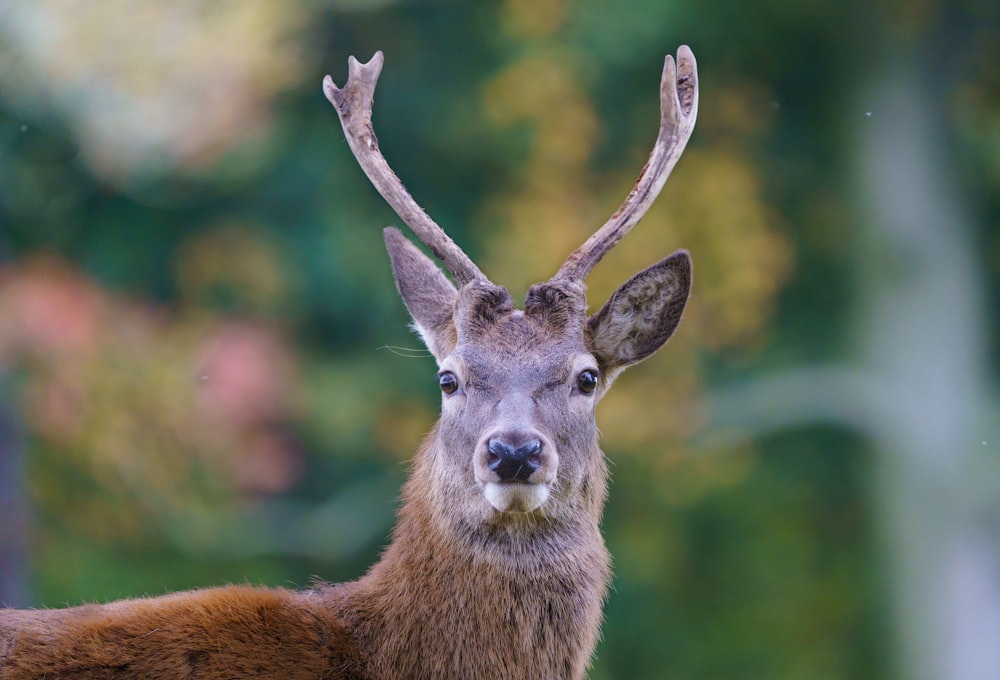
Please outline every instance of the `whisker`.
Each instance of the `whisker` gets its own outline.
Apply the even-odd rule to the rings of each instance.
[[[425,348],[414,348],[388,345],[384,345],[376,349],[378,350],[387,350],[399,356],[406,358],[420,358],[430,356],[431,352]]]

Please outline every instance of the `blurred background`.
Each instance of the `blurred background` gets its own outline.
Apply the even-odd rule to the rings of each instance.
[[[320,86],[324,73],[344,84],[348,56],[386,52],[374,113],[382,150],[415,197],[488,273],[519,298],[607,218],[626,195],[655,138],[662,57],[686,42],[699,58],[702,107],[693,140],[654,209],[589,278],[595,309],[628,276],[681,246],[693,252],[696,285],[684,322],[665,350],[621,379],[597,413],[614,478],[604,526],[617,569],[592,678],[893,678],[982,680],[1000,678],[1000,327],[1000,3],[955,0],[906,2],[494,0],[488,2],[363,0],[32,1],[0,3],[0,602],[21,606],[60,606],[234,582],[290,586],[360,577],[387,539],[408,459],[438,413],[435,366],[407,325],[383,249],[380,227],[399,223],[360,172]]]

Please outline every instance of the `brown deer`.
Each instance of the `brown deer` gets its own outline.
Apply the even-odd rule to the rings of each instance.
[[[373,185],[454,277],[457,285],[395,228],[384,232],[396,284],[418,332],[439,364],[442,415],[415,455],[389,548],[367,574],[357,581],[299,591],[231,586],[58,610],[0,610],[0,678],[361,678],[538,679],[583,677],[595,649],[611,567],[599,527],[609,478],[595,423],[595,405],[621,370],[653,354],[675,331],[690,293],[691,269],[688,253],[680,250],[627,280],[595,315],[586,314],[584,277],[649,208],[684,149],[695,122],[698,96],[695,58],[687,47],[680,47],[677,62],[667,55],[661,82],[661,123],[654,149],[633,190],[612,218],[569,257],[552,279],[529,288],[523,310],[516,309],[506,289],[493,284],[413,200],[381,155],[371,124],[373,92],[384,60],[380,52],[366,65],[351,58],[349,80],[342,90],[327,76],[323,90],[337,110],[350,147]]]

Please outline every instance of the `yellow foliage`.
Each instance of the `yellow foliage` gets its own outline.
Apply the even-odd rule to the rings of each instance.
[[[506,0],[503,9],[511,28],[517,33],[528,38],[543,38],[557,30],[564,22],[573,0]]]
[[[528,122],[535,130],[533,161],[554,169],[573,170],[586,161],[592,151],[599,129],[599,121],[584,91],[574,78],[577,65],[571,54],[555,49],[550,49],[527,56],[502,70],[488,85],[483,96],[483,106],[488,118],[501,125]]]
[[[581,225],[588,223],[589,202],[584,192],[586,184],[586,164],[598,139],[598,119],[584,91],[575,79],[572,59],[564,52],[548,50],[513,64],[496,76],[486,89],[482,104],[488,117],[500,126],[528,123],[534,132],[531,153],[525,167],[522,185],[514,195],[500,194],[487,198],[482,217],[496,226],[481,231],[490,235],[484,265],[516,293],[524,291],[529,285],[552,274],[564,256],[580,243]],[[510,248],[509,243],[518,243],[517,249]]]

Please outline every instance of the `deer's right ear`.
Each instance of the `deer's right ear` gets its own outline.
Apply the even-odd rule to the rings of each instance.
[[[599,312],[590,317],[588,322],[591,350],[607,379],[612,380],[622,370],[648,357],[663,345],[671,336],[679,323],[690,294],[691,280],[691,262],[688,252],[681,250],[635,275],[617,290]]]
[[[457,290],[435,263],[414,245],[397,229],[390,227],[384,230],[384,236],[397,288],[413,320],[415,328],[439,364],[451,353],[458,340],[453,318]]]

